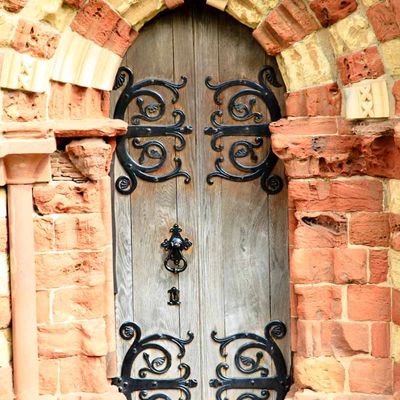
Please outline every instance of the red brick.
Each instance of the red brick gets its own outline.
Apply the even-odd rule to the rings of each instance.
[[[58,380],[58,360],[40,359],[39,362],[39,394],[44,395],[55,394],[57,390]]]
[[[12,44],[12,47],[20,53],[28,53],[33,56],[50,59],[53,56],[58,44],[60,36],[58,32],[43,23],[38,22],[38,23],[22,19],[20,19],[18,23]]]
[[[351,320],[364,321],[389,321],[391,316],[390,292],[389,288],[374,286],[352,285],[348,287],[348,315]]]
[[[4,366],[0,368],[0,399],[3,400],[13,400],[14,398],[13,387],[12,375],[12,371],[11,367],[5,366]]]
[[[106,374],[106,362],[104,357],[92,357],[79,356],[66,358],[60,360],[60,377],[61,393],[80,392],[102,393],[110,391],[110,388]]]
[[[358,82],[365,79],[374,79],[384,74],[384,66],[377,47],[375,46],[338,58],[337,61],[338,66],[342,83],[345,85],[352,83]]]
[[[308,321],[298,320],[298,340],[297,347],[299,355],[308,357],[329,356],[351,356],[356,354],[369,352],[369,326],[365,323],[356,323],[329,321]]]
[[[9,296],[3,296],[1,297],[0,298],[0,329],[6,328],[9,327],[11,320],[11,311],[10,300]]]
[[[109,117],[109,96],[103,91],[90,88],[85,88],[67,83],[51,82],[51,91],[49,103],[49,117],[53,119],[73,119],[96,118]]]
[[[84,319],[99,318],[104,316],[105,308],[104,286],[96,286],[98,287],[84,288],[74,288],[57,290],[54,296],[53,307],[53,313],[54,321],[58,322],[69,321],[73,319]]]
[[[370,277],[369,282],[375,284],[384,282],[387,280],[388,268],[388,257],[387,250],[370,250],[369,261]]]
[[[289,117],[294,117],[307,116],[311,117],[326,116],[335,116],[341,114],[341,110],[342,98],[341,93],[336,83],[330,83],[330,84],[308,88],[303,90],[287,93],[285,94],[286,110],[286,115]]]
[[[390,394],[392,389],[392,361],[389,359],[378,359],[368,358],[358,358],[351,361],[349,369],[349,378],[350,390],[354,392],[384,394]]]
[[[315,213],[296,213],[296,217],[298,221],[298,225],[295,232],[295,248],[327,248],[344,247],[347,243],[347,221],[344,215],[326,212]]]
[[[355,244],[371,246],[388,246],[389,244],[390,233],[389,218],[389,214],[385,213],[377,213],[361,212],[352,214],[350,220],[349,238],[351,243]]]
[[[75,285],[86,286],[95,286],[105,283],[105,267],[109,261],[110,256],[107,251],[97,252],[84,252],[68,251],[66,252],[58,252],[39,254],[35,256],[36,272],[36,277],[37,287],[41,289],[49,289]]]
[[[302,0],[283,0],[280,5],[270,12],[265,20],[259,25],[257,29],[253,31],[253,36],[265,50],[269,54],[274,55],[278,54],[283,50],[319,28],[317,23],[313,16],[308,11],[306,6]]]
[[[362,284],[367,282],[367,252],[363,249],[334,249],[334,283],[343,284],[355,283]]]
[[[392,291],[392,318],[393,322],[399,325],[400,325],[400,290],[394,289]]]
[[[390,356],[390,327],[389,323],[383,322],[379,322],[377,323],[373,323],[371,327],[371,332],[372,356],[379,358],[386,358]]]
[[[335,180],[311,180],[307,181],[291,180],[288,185],[289,201],[294,208],[299,211],[336,211],[341,212],[364,211],[381,211],[383,206],[383,187],[381,182],[377,180],[365,179],[357,179]]]
[[[379,41],[384,42],[395,38],[400,36],[400,28],[396,20],[396,16],[392,8],[382,3],[380,3],[370,7],[367,11],[367,15],[372,25],[376,35]]]
[[[38,327],[38,336],[39,356],[49,358],[61,358],[79,355],[94,356],[102,356],[107,354],[107,344],[105,324],[104,319],[96,319],[80,322],[81,323],[56,324],[41,326]]]
[[[333,319],[340,318],[342,310],[341,301],[341,290],[339,287],[331,286],[323,286],[319,287],[311,286],[303,286],[295,285],[295,292],[298,297],[298,317],[301,319]]]
[[[3,121],[12,121],[23,122],[43,120],[45,116],[46,108],[46,95],[42,93],[32,93],[13,90],[3,90]]]
[[[327,27],[346,17],[357,9],[357,4],[356,0],[346,0],[342,1],[332,0],[313,0],[309,3],[312,10],[313,10],[317,17],[323,27]]]
[[[7,11],[12,12],[18,12],[26,5],[27,1],[28,0],[4,0],[3,2],[3,6]]]
[[[55,220],[55,244],[57,249],[62,250],[76,249],[81,250],[96,250],[101,249],[108,243],[108,239],[104,224],[102,220],[102,214],[93,213],[91,214],[64,214]]]

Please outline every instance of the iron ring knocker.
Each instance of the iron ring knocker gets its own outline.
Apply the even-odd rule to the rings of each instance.
[[[161,245],[168,253],[167,257],[164,260],[164,267],[169,271],[173,273],[179,273],[184,271],[187,267],[187,260],[183,257],[182,252],[184,250],[188,250],[192,246],[192,242],[187,238],[183,239],[180,233],[182,230],[177,224],[173,224],[175,225],[170,229],[171,235],[169,240],[165,239],[161,244]]]

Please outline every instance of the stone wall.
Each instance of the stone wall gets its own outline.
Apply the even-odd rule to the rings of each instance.
[[[274,150],[284,162],[289,181],[292,324],[292,342],[295,383],[291,395],[299,400],[389,400],[400,396],[400,126],[400,8],[398,0],[208,0],[209,5],[225,11],[253,29],[253,35],[268,53],[276,56],[288,91],[286,98],[287,118],[275,123],[272,129]],[[47,399],[108,398],[114,395],[107,379],[115,374],[113,305],[110,251],[111,247],[110,184],[107,174],[115,136],[124,132],[125,124],[109,120],[109,92],[123,55],[134,40],[143,24],[163,10],[181,5],[182,0],[2,0],[0,4],[0,78],[1,98],[0,184],[36,183],[34,189],[39,356],[40,360],[40,394]],[[7,278],[1,278],[0,286],[0,400],[13,398],[8,345],[9,303]],[[0,255],[6,252],[5,221],[0,224]],[[0,278],[7,271],[0,265]]]

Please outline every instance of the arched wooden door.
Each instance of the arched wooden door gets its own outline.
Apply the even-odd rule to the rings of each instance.
[[[251,348],[238,359],[243,369],[257,369],[255,374],[246,374],[235,368],[235,353],[247,340],[235,340],[227,348],[225,357],[220,354],[219,344],[210,337],[213,330],[220,338],[243,332],[264,336],[264,327],[269,321],[278,319],[289,324],[289,302],[287,224],[287,198],[286,185],[279,194],[269,195],[262,189],[259,178],[249,182],[235,182],[215,177],[213,186],[207,183],[207,175],[215,169],[215,160],[222,155],[228,162],[230,145],[239,137],[221,138],[224,148],[219,154],[210,147],[210,136],[204,135],[204,128],[210,125],[210,115],[220,107],[214,103],[213,91],[205,86],[205,78],[211,75],[213,83],[242,78],[257,81],[257,74],[264,64],[276,65],[275,60],[267,56],[252,38],[250,29],[242,26],[228,16],[193,0],[177,11],[159,17],[145,27],[122,63],[133,69],[135,82],[150,78],[160,78],[179,83],[181,75],[187,77],[187,85],[180,90],[179,100],[173,107],[183,110],[186,116],[185,124],[193,125],[193,133],[186,135],[186,147],[175,154],[182,160],[182,169],[190,173],[191,181],[188,185],[179,177],[159,183],[147,182],[139,178],[136,190],[130,196],[114,192],[116,252],[116,323],[118,328],[126,321],[133,321],[142,330],[142,338],[154,334],[166,334],[187,339],[187,331],[194,333],[193,341],[185,346],[186,354],[179,361],[175,344],[164,340],[163,345],[171,354],[171,367],[167,369],[168,355],[159,349],[149,349],[135,359],[131,375],[137,378],[174,379],[185,372],[184,368],[178,371],[178,364],[183,362],[190,366],[192,379],[197,379],[197,387],[188,389],[194,399],[210,400],[215,398],[222,383],[215,381],[212,388],[208,381],[217,379],[216,368],[222,361],[229,365],[224,375],[245,378],[266,375],[254,363],[258,360],[261,368],[271,367],[271,362],[266,353],[259,361],[257,355],[261,348]],[[182,228],[182,236],[190,239],[192,246],[183,253],[188,263],[186,270],[178,274],[169,272],[162,264],[167,253],[159,244],[171,236],[169,230],[176,223]],[[162,141],[168,152],[166,164],[154,175],[162,175],[174,168],[174,137],[162,137]],[[137,390],[132,393],[133,398],[150,397],[158,393],[176,400],[179,396],[176,390],[168,390],[153,382],[154,386],[144,394]],[[144,165],[154,164],[160,154],[158,149],[153,149],[154,160],[141,148],[135,148],[130,141],[129,152]],[[117,346],[119,366],[123,363],[132,342],[119,337]],[[267,395],[260,390],[228,389],[228,398],[232,400],[246,392],[262,398]],[[265,157],[269,141],[264,139],[263,146],[253,148],[258,160],[243,157],[243,162],[254,163]],[[287,337],[278,342],[288,365],[290,350]],[[133,101],[124,117],[129,123],[141,105]],[[171,288],[179,289],[179,305],[169,305]],[[114,168],[115,179],[126,174],[117,161]],[[272,88],[278,100],[282,105],[283,88]],[[159,123],[172,124],[171,109]],[[273,173],[283,177],[283,167],[278,163]],[[222,122],[236,124],[225,111]],[[226,161],[223,166],[232,174],[238,174]],[[169,91],[161,88],[159,93],[170,99]],[[127,327],[126,335],[138,334]],[[254,112],[266,112],[255,105]],[[114,103],[119,95],[118,90],[113,97]],[[256,144],[254,137],[246,139]],[[142,144],[150,138],[140,138]],[[145,125],[153,122],[139,121]],[[274,375],[274,365],[269,373]],[[166,374],[157,373],[166,369]]]

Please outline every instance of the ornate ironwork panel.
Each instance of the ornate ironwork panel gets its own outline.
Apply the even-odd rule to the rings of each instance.
[[[182,160],[174,155],[174,169],[167,173],[160,175],[153,174],[163,167],[168,157],[167,149],[164,143],[154,138],[167,136],[177,138],[174,147],[175,153],[183,150],[186,144],[185,135],[192,132],[192,126],[184,125],[186,118],[184,112],[179,109],[173,109],[172,113],[175,123],[171,125],[158,125],[148,124],[140,125],[144,121],[153,123],[161,120],[166,113],[167,103],[159,91],[161,87],[165,88],[172,94],[171,104],[175,104],[179,98],[179,90],[186,86],[187,81],[186,77],[181,77],[181,83],[176,83],[159,79],[149,79],[134,83],[134,74],[128,67],[120,67],[117,74],[114,85],[115,90],[125,86],[117,102],[113,118],[124,119],[128,107],[136,98],[137,113],[131,118],[127,132],[124,136],[117,138],[117,144],[116,153],[121,164],[128,176],[119,176],[116,181],[116,189],[123,194],[130,194],[137,188],[137,178],[151,182],[162,182],[178,176],[184,177],[187,184],[191,178],[188,172],[182,170]],[[128,139],[132,139],[132,144],[134,148],[141,150],[138,160],[134,159],[129,153],[126,144]],[[150,165],[145,165],[145,161],[154,163]]]
[[[175,390],[179,391],[184,395],[179,398],[185,400],[191,400],[191,394],[189,389],[197,386],[197,381],[193,379],[189,379],[191,372],[190,366],[184,363],[179,363],[177,373],[178,377],[174,379],[164,379],[146,378],[148,374],[161,376],[169,372],[172,365],[172,354],[159,341],[167,341],[175,345],[179,352],[177,356],[181,360],[184,356],[186,351],[185,346],[192,342],[194,335],[189,330],[187,339],[176,338],[167,334],[155,334],[142,338],[141,330],[139,326],[132,322],[127,322],[122,324],[119,331],[122,338],[126,340],[134,340],[125,356],[122,365],[120,377],[116,377],[112,379],[112,384],[117,386],[119,391],[123,393],[128,400],[132,400],[132,392],[139,392],[139,398],[142,400],[172,400],[169,396],[161,391],[166,390]],[[132,367],[141,354],[146,366],[138,370],[138,377],[132,377]],[[146,350],[154,350],[162,354],[152,359],[150,355]]]
[[[217,379],[210,380],[209,385],[214,388],[217,388],[216,397],[217,400],[223,400],[222,393],[229,389],[242,389],[245,391],[238,396],[236,400],[264,400],[268,399],[272,390],[277,393],[276,400],[283,400],[289,390],[291,382],[291,378],[288,374],[284,358],[274,339],[278,339],[283,338],[286,334],[286,327],[284,323],[280,321],[271,321],[266,326],[264,332],[264,337],[251,333],[240,333],[223,338],[218,338],[215,331],[212,332],[211,336],[214,341],[220,344],[220,354],[223,358],[227,356],[227,346],[233,342],[242,339],[249,341],[240,345],[235,354],[234,359],[235,366],[237,370],[245,374],[254,376],[247,378],[235,378],[224,376],[224,371],[228,370],[229,365],[225,363],[220,363],[216,368]],[[274,366],[275,372],[275,376],[270,376],[270,372],[265,363],[265,355],[268,355]],[[245,390],[260,390],[260,395]],[[250,350],[257,351],[255,356],[249,355]]]
[[[224,157],[220,156],[215,159],[215,171],[208,174],[207,179],[208,184],[213,184],[213,178],[218,177],[238,182],[245,182],[260,178],[262,188],[269,194],[279,193],[283,187],[283,181],[279,176],[271,175],[278,159],[269,145],[266,156],[262,161],[258,160],[256,150],[262,147],[266,139],[270,137],[269,123],[281,119],[279,103],[267,83],[277,87],[281,86],[277,80],[275,70],[270,66],[264,66],[260,71],[258,77],[259,82],[252,81],[247,79],[231,80],[218,84],[211,84],[212,77],[206,77],[205,83],[208,88],[214,91],[214,101],[217,106],[222,106],[222,99],[228,89],[233,88],[237,89],[236,93],[231,96],[226,105],[229,116],[240,124],[228,125],[221,122],[224,116],[223,111],[217,110],[212,113],[210,119],[212,127],[206,127],[204,133],[211,136],[211,147],[217,153],[222,151],[224,146],[221,142],[222,137],[254,137],[253,141],[246,139],[240,139],[230,144],[229,155],[230,162],[240,174],[232,174],[223,167]],[[269,117],[256,110],[257,100],[261,100],[269,113]],[[244,164],[241,160],[248,159],[251,164]],[[270,122],[262,122],[269,118]],[[245,124],[242,122],[254,122]]]

